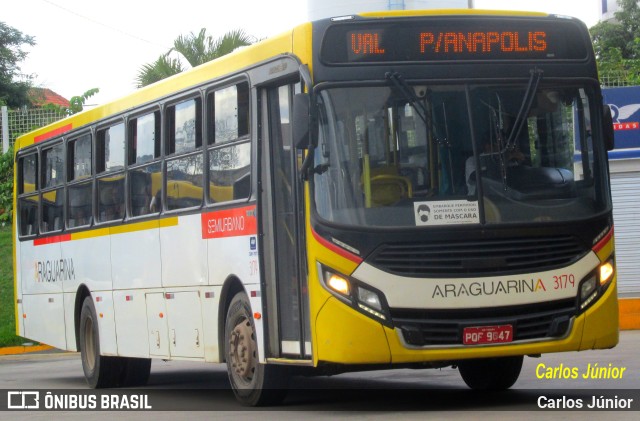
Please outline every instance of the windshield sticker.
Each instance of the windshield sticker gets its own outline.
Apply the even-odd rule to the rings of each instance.
[[[414,202],[414,211],[416,226],[431,226],[457,224],[475,224],[479,223],[478,201],[456,200],[452,201],[440,201],[418,202]]]

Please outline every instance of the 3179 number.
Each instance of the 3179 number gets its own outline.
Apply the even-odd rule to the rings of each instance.
[[[573,274],[562,274],[564,275],[553,276],[554,284],[554,288],[555,290],[571,288],[575,288],[575,278]]]

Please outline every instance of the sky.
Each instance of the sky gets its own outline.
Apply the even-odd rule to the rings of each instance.
[[[34,76],[34,85],[51,89],[68,99],[96,87],[101,91],[89,100],[88,104],[102,104],[125,95],[135,90],[135,78],[143,65],[154,61],[171,47],[175,38],[182,34],[197,33],[202,28],[216,38],[231,30],[244,29],[247,34],[260,38],[277,34],[307,20],[307,0],[181,0],[174,2],[154,0],[111,0],[106,2],[81,0],[20,0],[11,2],[5,1],[0,9],[0,21],[35,38],[36,46],[24,48],[30,55],[20,64],[23,72]],[[600,0],[475,0],[475,7],[484,9],[529,10],[573,16],[583,20],[590,28],[598,21]]]

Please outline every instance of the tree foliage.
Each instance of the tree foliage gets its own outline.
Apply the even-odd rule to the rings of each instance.
[[[91,97],[99,92],[99,88],[93,88],[88,90],[81,95],[77,96],[73,96],[69,101],[71,106],[66,107],[56,104],[46,104],[41,108],[53,109],[61,114],[68,115],[72,115],[83,111],[87,100]]]
[[[206,33],[206,29],[202,28],[197,35],[192,32],[187,35],[181,35],[175,39],[173,47],[166,53],[160,56],[155,62],[146,64],[141,67],[135,80],[137,88],[143,87],[186,70],[182,63],[182,59],[192,68],[230,53],[240,47],[249,45],[255,42],[254,38],[248,35],[242,30],[233,30],[216,39]],[[180,58],[171,58],[172,53],[177,53]]]
[[[12,219],[13,193],[13,146],[11,146],[7,152],[0,155],[0,223],[4,224],[7,223],[11,223]]]
[[[146,86],[184,71],[184,69],[178,59],[169,57],[169,52],[162,55],[154,62],[143,65],[136,78],[136,85],[138,88]]]
[[[601,22],[592,27],[590,31],[599,69],[601,74],[612,74],[621,75],[629,84],[640,84],[640,5],[637,0],[618,0],[619,9],[614,15],[616,20]]]
[[[28,91],[30,87],[30,77],[22,74],[19,64],[28,54],[23,48],[26,46],[31,46],[35,45],[34,38],[24,34],[20,31],[0,21],[0,105],[5,105],[11,107],[17,107],[29,104]]]

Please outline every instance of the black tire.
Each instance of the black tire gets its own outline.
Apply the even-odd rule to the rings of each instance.
[[[150,375],[151,359],[141,358],[123,358],[125,367],[122,373],[119,385],[123,387],[130,387],[143,386],[147,384]]]
[[[243,291],[235,295],[228,308],[225,325],[225,356],[230,383],[237,400],[244,405],[251,406],[266,406],[279,404],[283,401],[287,393],[289,375],[287,367],[261,364],[258,359],[257,345],[255,331],[249,300]]]
[[[517,380],[521,371],[523,360],[523,356],[517,356],[515,357],[508,357],[484,359],[465,360],[458,362],[459,371],[465,383],[471,388],[475,390],[504,390],[510,388]]]
[[[151,359],[138,358],[113,357],[100,355],[100,345],[98,323],[95,308],[91,297],[86,297],[83,303],[80,319],[80,327],[79,331],[81,359],[86,381],[91,388],[97,388],[130,387],[146,385],[150,374]]]
[[[121,358],[117,357],[100,356],[100,346],[98,322],[94,305],[90,296],[85,298],[82,307],[80,318],[79,332],[81,359],[85,378],[88,384],[92,388],[108,388],[118,386],[125,367]]]

